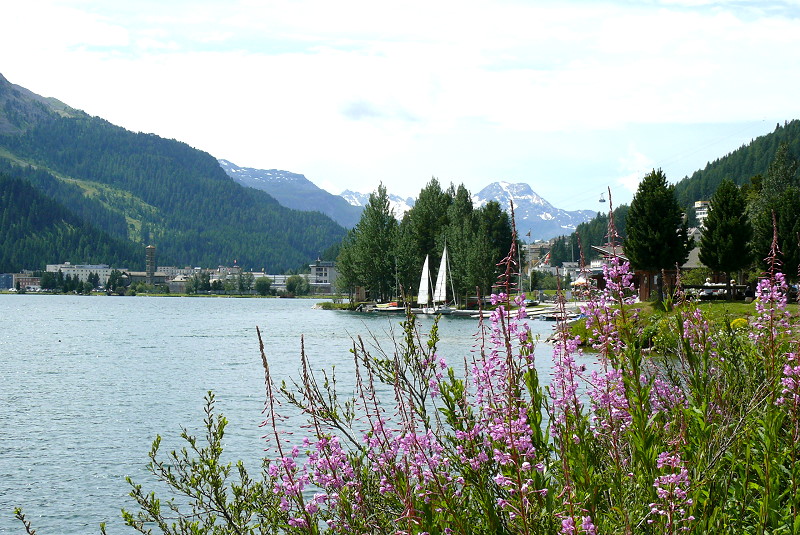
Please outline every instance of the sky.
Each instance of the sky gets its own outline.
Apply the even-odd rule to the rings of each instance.
[[[390,194],[415,197],[434,176],[442,185],[463,184],[474,194],[494,181],[523,182],[558,208],[600,210],[599,196],[610,188],[614,204],[629,203],[642,176],[660,167],[673,183],[773,129],[777,123],[800,118],[800,0],[486,1],[459,0],[387,2],[340,0],[31,0],[4,3],[0,39],[0,73],[13,83],[129,129],[179,140],[243,167],[297,172],[335,195],[346,189],[371,193],[383,182]]]

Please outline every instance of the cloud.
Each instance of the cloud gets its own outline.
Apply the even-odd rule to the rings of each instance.
[[[360,182],[370,191],[382,179],[393,193],[412,196],[434,173],[444,181],[471,180],[473,190],[497,179],[555,181],[552,191],[567,181],[595,192],[595,182],[618,179],[620,186],[633,192],[641,176],[663,158],[653,143],[630,135],[641,125],[651,126],[648,140],[671,144],[661,130],[683,137],[697,125],[792,119],[800,115],[795,88],[800,86],[800,23],[790,2],[751,3],[695,0],[636,2],[503,2],[451,1],[390,5],[364,1],[278,0],[104,2],[91,0],[43,0],[9,3],[9,20],[23,21],[0,32],[0,50],[12,50],[0,68],[9,80],[129,128],[175,138],[244,166],[287,169],[345,186]],[[697,158],[714,159],[722,154],[706,151]]]
[[[652,170],[655,164],[653,160],[649,157],[636,150],[634,146],[630,144],[627,154],[619,158],[619,166],[623,174],[616,179],[616,184],[622,187],[627,192],[632,194],[637,191],[639,183],[645,174]]]
[[[341,111],[342,115],[348,119],[355,121],[370,120],[374,119],[397,120],[414,122],[418,120],[409,112],[397,106],[380,106],[372,102],[366,100],[358,99],[344,104]]]

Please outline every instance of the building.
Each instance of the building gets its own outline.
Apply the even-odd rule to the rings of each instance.
[[[309,283],[313,293],[333,293],[334,284],[338,274],[333,261],[323,261],[318,258],[315,262],[309,265],[310,270]]]
[[[159,266],[156,268],[156,272],[160,272],[165,274],[168,280],[171,280],[180,275],[187,277],[191,276],[200,268],[193,268],[189,266],[183,268],[179,268],[175,266]]]
[[[146,256],[146,284],[151,285],[155,284],[155,278],[154,280],[156,262],[155,264],[155,253],[156,249],[153,245],[149,245],[145,248]]]
[[[69,275],[73,278],[77,277],[82,282],[86,282],[90,274],[95,273],[99,276],[100,283],[105,285],[111,273],[114,269],[105,264],[91,265],[71,264],[69,261],[62,264],[50,264],[46,265],[46,272],[58,273],[60,270],[65,277]],[[126,268],[115,268],[122,272],[127,271]]]
[[[695,201],[694,206],[695,211],[697,220],[700,227],[704,227],[704,222],[708,215],[710,208],[710,201],[706,200],[699,201]]]
[[[147,271],[127,271],[123,274],[127,276],[130,284],[142,282],[149,285],[162,285],[167,283],[168,281],[166,274],[159,272],[148,273]]]
[[[187,275],[183,274],[172,275],[167,282],[170,293],[186,293],[186,288],[187,284],[191,277]]]
[[[25,289],[27,291],[37,291],[41,290],[41,279],[28,273],[21,273],[19,274],[13,274],[13,288]]]

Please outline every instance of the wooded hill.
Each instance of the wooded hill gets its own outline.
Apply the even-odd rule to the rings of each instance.
[[[96,258],[109,264],[114,258],[125,259],[134,243],[141,252],[139,259],[130,258],[128,267],[144,269],[143,245],[156,245],[159,265],[233,265],[279,273],[311,263],[320,253],[341,240],[346,231],[328,217],[316,212],[302,212],[285,208],[265,192],[242,187],[228,177],[215,158],[184,143],[149,134],[131,132],[100,119],[52,102],[11,84],[0,75],[0,173],[28,184],[62,213],[76,225],[99,239],[104,233],[108,235],[109,258]],[[0,271],[15,271],[22,268],[43,269],[41,259],[22,250],[15,252],[14,262],[0,264]],[[15,210],[1,220],[0,234],[9,234],[9,228],[28,228],[27,238],[38,240],[47,237],[38,229],[14,219],[21,214]],[[57,256],[55,247],[47,262],[89,262],[84,250],[62,250]],[[4,242],[5,246],[20,249],[16,242]]]
[[[105,263],[130,269],[141,264],[142,250],[130,241],[116,238],[86,222],[62,205],[47,197],[25,180],[13,179],[0,173],[0,262],[0,271],[18,271],[26,266],[41,269],[48,263],[59,262],[63,259],[84,263]]]
[[[780,144],[785,143],[789,146],[789,154],[796,159],[800,159],[800,119],[784,122],[784,125],[777,124],[774,131],[756,139],[725,156],[708,163],[704,169],[699,170],[677,182],[675,189],[676,197],[680,205],[687,209],[693,206],[694,201],[709,200],[724,179],[728,178],[738,185],[749,184],[752,177],[765,174]]]

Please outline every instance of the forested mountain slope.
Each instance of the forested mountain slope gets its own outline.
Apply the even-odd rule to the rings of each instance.
[[[688,207],[698,200],[709,200],[724,178],[729,178],[739,185],[748,183],[753,176],[765,173],[770,163],[774,158],[778,146],[782,143],[788,143],[790,154],[795,158],[800,158],[800,120],[795,119],[782,125],[778,124],[773,132],[759,137],[727,155],[707,164],[705,168],[677,182],[675,190],[676,196],[681,206]]]
[[[0,113],[9,124],[24,123],[24,127],[0,136],[0,160],[7,160],[0,168],[11,176],[27,181],[86,221],[114,236],[143,244],[157,245],[159,264],[216,266],[232,264],[236,259],[242,267],[280,272],[306,264],[316,258],[319,252],[340,241],[346,230],[321,213],[295,211],[284,207],[266,193],[237,185],[230,179],[211,155],[174,140],[167,140],[152,134],[134,133],[80,112],[65,114],[57,109],[47,109],[47,99],[25,99],[19,89],[0,78]],[[13,103],[14,114],[8,115],[9,103]]]
[[[142,249],[127,240],[117,239],[87,223],[60,204],[47,197],[26,181],[12,178],[0,173],[0,260],[0,272],[17,272],[27,267],[44,268],[45,264],[68,261],[75,263],[106,263],[130,269],[144,269]]]

